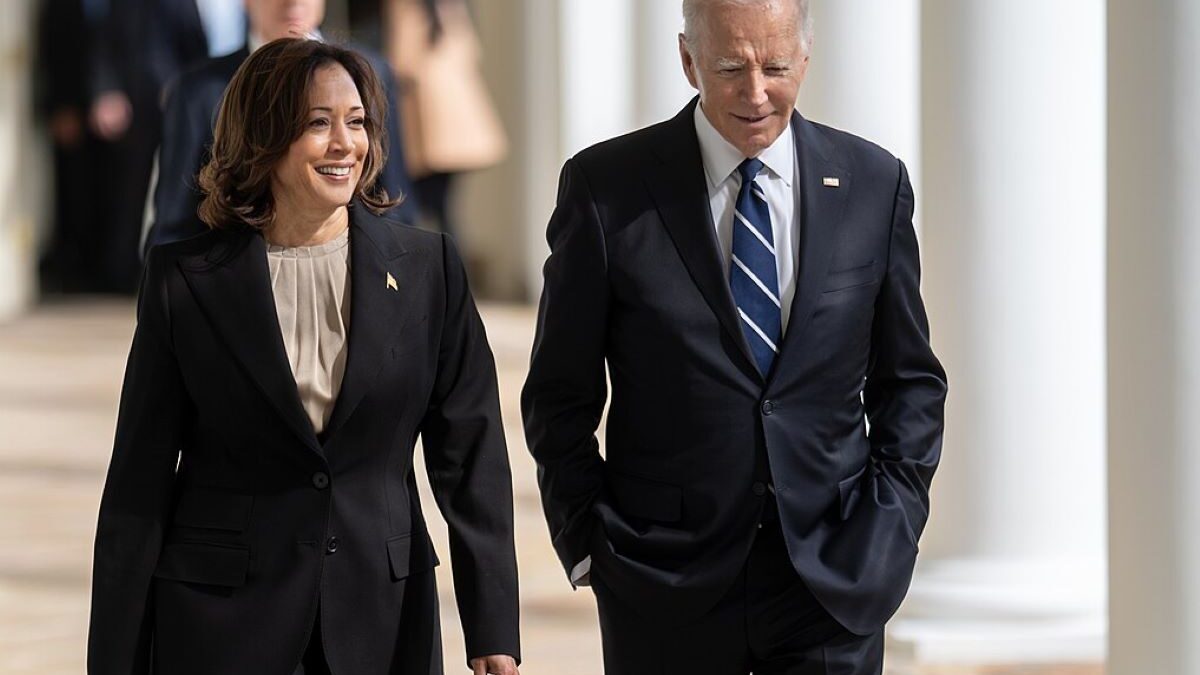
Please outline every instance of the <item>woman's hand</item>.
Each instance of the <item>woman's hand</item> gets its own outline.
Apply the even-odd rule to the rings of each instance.
[[[488,655],[488,656],[473,658],[470,662],[474,675],[519,675],[518,667],[514,658],[508,655]]]

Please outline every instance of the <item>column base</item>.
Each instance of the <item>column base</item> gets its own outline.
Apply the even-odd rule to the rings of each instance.
[[[32,223],[26,218],[10,214],[0,214],[0,218],[10,218],[11,222],[0,222],[0,322],[8,321],[24,313],[34,303],[36,296],[35,288],[37,251],[33,244]]]
[[[935,560],[919,566],[910,594],[897,616],[888,626],[889,664],[899,668],[898,673],[929,665],[1082,664],[1103,663],[1106,657],[1107,626],[1106,609],[1106,579],[1102,562],[1074,559],[1052,560],[999,560],[962,559],[956,560]]]

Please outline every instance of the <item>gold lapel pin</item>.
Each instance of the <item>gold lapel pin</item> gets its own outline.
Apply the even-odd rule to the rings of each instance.
[[[390,272],[386,275],[386,287],[394,291],[398,291],[398,286],[396,280]]]
[[[833,187],[835,188],[840,187],[840,179],[836,177],[823,177],[823,185],[827,187]]]

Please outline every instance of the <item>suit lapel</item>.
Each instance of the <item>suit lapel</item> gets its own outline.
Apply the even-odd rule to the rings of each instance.
[[[393,358],[394,338],[401,333],[401,323],[409,320],[411,306],[420,282],[409,273],[410,267],[398,265],[399,259],[407,253],[390,229],[396,226],[370,212],[359,202],[351,205],[350,262],[350,293],[351,311],[346,369],[333,412],[323,434],[326,444],[346,422],[385,366]],[[394,285],[388,283],[389,278],[395,281]]]
[[[321,450],[311,424],[302,406],[283,342],[270,282],[265,242],[259,234],[248,230],[226,233],[207,253],[180,259],[180,266],[189,287],[210,322],[258,387],[298,437],[313,451],[319,454]]]
[[[797,350],[795,346],[806,329],[822,292],[838,231],[852,187],[851,181],[852,175],[846,168],[829,160],[832,149],[813,124],[794,112],[792,122],[798,157],[800,194],[800,235],[796,290],[791,308],[788,326],[779,355],[776,359],[770,379],[786,368],[786,362]],[[826,178],[836,179],[836,187],[826,184]]]
[[[723,267],[712,217],[699,142],[696,136],[693,118],[697,98],[665,125],[663,142],[657,147],[658,158],[665,165],[647,173],[646,180],[650,193],[662,220],[694,282],[729,336],[739,348],[754,373],[758,370],[737,316],[736,309]]]

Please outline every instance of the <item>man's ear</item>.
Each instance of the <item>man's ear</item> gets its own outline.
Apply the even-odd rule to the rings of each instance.
[[[678,42],[681,61],[685,76],[692,87],[699,90],[697,78],[697,66],[687,44],[684,36],[681,32],[678,36]]]

